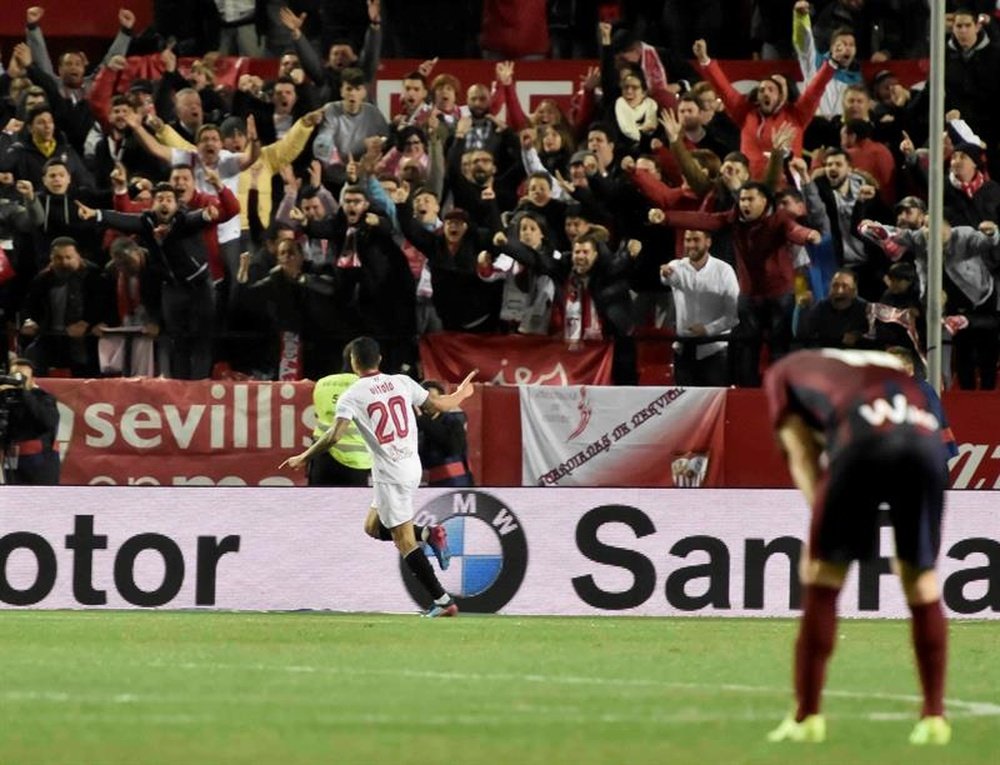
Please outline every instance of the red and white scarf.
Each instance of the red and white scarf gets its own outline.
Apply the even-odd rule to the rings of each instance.
[[[968,182],[964,182],[957,178],[954,172],[949,173],[949,179],[952,185],[958,189],[970,199],[980,190],[986,179],[984,175],[981,171],[977,171],[975,175]]]
[[[602,324],[595,304],[583,278],[572,275],[567,285],[564,312],[564,338],[571,343],[576,343],[582,340],[603,340]]]

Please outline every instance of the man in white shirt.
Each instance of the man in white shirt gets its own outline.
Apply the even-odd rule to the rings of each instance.
[[[351,366],[359,378],[338,399],[334,424],[305,451],[284,461],[281,466],[299,470],[314,455],[325,452],[343,436],[351,423],[355,423],[372,456],[372,476],[374,496],[365,524],[366,533],[376,539],[393,541],[410,569],[434,601],[424,615],[430,617],[451,617],[457,614],[458,606],[440,584],[420,544],[425,541],[431,548],[443,570],[448,567],[450,557],[444,528],[440,526],[416,527],[413,523],[413,493],[420,483],[422,467],[418,452],[418,436],[413,407],[419,407],[428,413],[445,411],[456,407],[473,393],[471,381],[476,372],[470,373],[452,394],[430,398],[427,390],[406,375],[388,375],[380,372],[381,354],[377,342],[370,337],[360,337],[350,343]]]
[[[737,323],[738,280],[732,267],[725,262],[710,255],[711,237],[708,232],[689,229],[684,234],[684,257],[661,265],[661,282],[673,289],[678,340],[674,345],[674,378],[677,385],[722,387],[729,386],[728,340],[706,341],[702,339],[717,336],[727,336]]]

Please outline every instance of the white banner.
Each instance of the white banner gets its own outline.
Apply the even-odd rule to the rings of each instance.
[[[365,537],[361,525],[370,497],[369,490],[208,488],[0,488],[0,607],[226,609],[253,610],[320,609],[343,611],[415,612],[413,577],[402,568],[392,545]],[[445,522],[454,555],[450,569],[438,575],[465,611],[534,615],[793,616],[800,604],[795,570],[809,516],[798,492],[759,490],[425,490],[417,494],[417,522]],[[989,493],[951,492],[940,563],[944,602],[951,616],[996,619],[1000,613],[1000,513]],[[839,602],[845,616],[906,617],[908,613],[890,569],[891,531],[884,527],[879,560],[855,567]]]
[[[547,388],[525,385],[519,388],[522,437],[522,485],[527,486],[595,486],[692,487],[717,485],[721,478],[726,390],[722,388],[586,387]]]

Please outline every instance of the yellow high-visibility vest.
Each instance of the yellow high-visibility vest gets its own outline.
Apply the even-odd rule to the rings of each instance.
[[[316,382],[313,392],[313,400],[317,423],[312,435],[317,439],[333,425],[337,403],[340,397],[359,377],[352,373],[339,373],[323,377]],[[341,439],[329,449],[330,455],[338,462],[348,467],[361,470],[370,470],[372,466],[371,454],[353,421]]]

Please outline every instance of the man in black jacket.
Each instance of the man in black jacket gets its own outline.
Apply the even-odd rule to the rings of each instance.
[[[349,185],[343,189],[341,208],[333,218],[309,222],[305,229],[308,237],[329,239],[329,249],[335,253],[332,270],[339,298],[346,306],[354,306],[363,332],[376,338],[382,349],[384,370],[395,372],[415,363],[416,311],[413,279],[406,258],[394,241],[390,224],[371,209],[367,193],[361,186]]]
[[[161,312],[166,337],[170,346],[170,376],[179,379],[205,379],[210,375],[212,359],[212,328],[214,320],[214,293],[209,275],[202,229],[218,220],[219,210],[213,206],[190,212],[179,210],[176,189],[162,182],[154,187],[153,205],[148,211],[138,214],[125,214],[107,210],[95,211],[77,202],[80,216],[83,220],[95,219],[101,224],[125,233],[137,234],[140,242],[149,252],[150,267],[159,271],[162,282]]]
[[[97,369],[96,338],[90,331],[101,318],[103,293],[99,267],[81,257],[76,242],[67,236],[52,241],[49,265],[38,273],[31,282],[21,310],[22,323],[19,331],[27,347],[24,354],[44,373],[53,367],[69,370],[74,377],[95,377]]]

